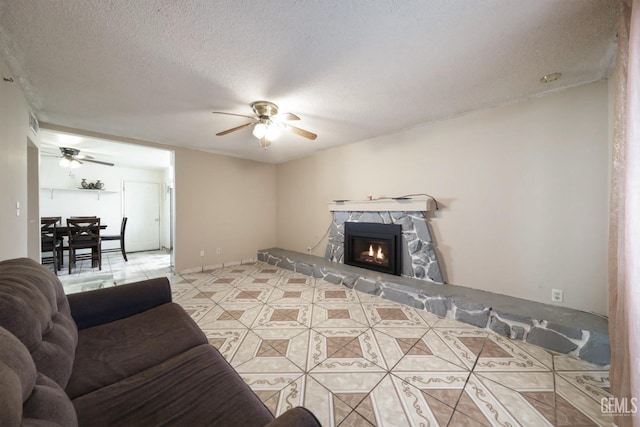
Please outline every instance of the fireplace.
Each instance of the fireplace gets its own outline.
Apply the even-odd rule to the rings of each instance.
[[[397,224],[390,224],[345,222],[344,249],[344,263],[350,265],[400,276],[402,269],[402,226]]]

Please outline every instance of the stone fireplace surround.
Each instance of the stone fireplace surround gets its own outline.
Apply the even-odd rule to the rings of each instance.
[[[402,276],[426,280],[441,284],[445,282],[437,257],[435,245],[430,232],[426,212],[433,207],[429,200],[395,200],[391,199],[354,202],[347,201],[330,203],[329,208],[333,216],[328,242],[325,253],[325,259],[335,262],[344,263],[344,236],[345,222],[388,224],[402,225],[402,242],[401,246],[402,256]]]

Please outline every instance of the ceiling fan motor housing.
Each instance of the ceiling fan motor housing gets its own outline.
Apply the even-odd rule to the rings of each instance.
[[[266,101],[257,101],[250,104],[255,114],[261,119],[265,118],[269,118],[271,116],[277,115],[278,111],[278,107],[276,104]]]

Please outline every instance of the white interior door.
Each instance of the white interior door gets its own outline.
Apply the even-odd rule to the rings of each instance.
[[[159,183],[154,183],[130,181],[124,181],[123,185],[124,211],[124,215],[128,218],[125,236],[126,250],[130,252],[152,250],[156,250],[160,248],[160,223],[159,219],[160,211],[160,187]]]

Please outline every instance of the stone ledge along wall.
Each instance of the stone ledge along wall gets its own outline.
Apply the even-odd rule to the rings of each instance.
[[[564,325],[500,310],[462,296],[430,295],[418,289],[390,281],[373,279],[353,272],[359,270],[365,272],[369,271],[349,266],[327,266],[322,258],[299,254],[301,259],[319,259],[319,263],[298,260],[293,256],[284,255],[281,249],[268,249],[259,251],[257,257],[259,261],[332,283],[397,302],[419,309],[428,311],[439,316],[456,320],[482,328],[489,329],[503,336],[536,345],[560,353],[572,355],[588,362],[604,366],[610,363],[610,349],[609,338],[607,334],[582,329],[573,325]]]
[[[325,259],[339,263],[344,263],[344,222],[390,224],[398,224],[402,226],[402,276],[425,280],[429,280],[435,283],[442,284],[444,281],[425,214],[417,211],[391,211],[373,212],[351,211],[334,211],[330,232],[329,239],[325,253]]]

